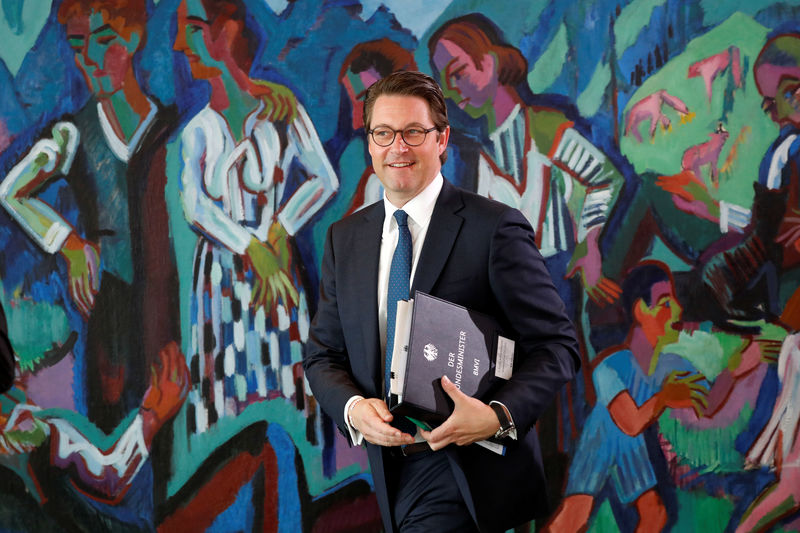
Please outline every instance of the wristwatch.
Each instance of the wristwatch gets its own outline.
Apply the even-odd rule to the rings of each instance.
[[[497,416],[500,423],[500,427],[493,437],[499,439],[507,437],[515,428],[514,424],[509,418],[503,405],[497,402],[493,402],[489,404]]]

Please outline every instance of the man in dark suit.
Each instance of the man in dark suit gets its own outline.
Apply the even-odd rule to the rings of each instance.
[[[320,301],[307,344],[304,365],[314,396],[354,445],[365,441],[386,531],[503,531],[547,512],[541,455],[534,424],[561,386],[573,377],[580,363],[574,331],[537,248],[530,225],[520,211],[451,186],[440,174],[450,132],[442,91],[431,77],[417,72],[397,72],[372,85],[366,97],[364,113],[373,165],[385,189],[384,199],[332,225],[327,234],[322,269]],[[435,430],[416,432],[390,413],[385,402],[384,355],[387,328],[393,330],[387,287],[395,283],[393,254],[407,242],[403,232],[411,233],[410,293],[419,290],[495,317],[516,342],[513,376],[480,400],[466,396],[444,378],[441,385],[454,401],[454,413]],[[506,440],[506,455],[499,455],[471,443],[499,434]]]

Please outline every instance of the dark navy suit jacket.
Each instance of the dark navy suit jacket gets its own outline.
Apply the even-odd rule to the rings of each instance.
[[[0,393],[7,391],[13,383],[15,370],[15,362],[14,353],[8,337],[7,324],[5,315],[1,304],[0,307]]]
[[[505,457],[474,445],[462,447],[451,445],[445,449],[459,487],[469,509],[482,531],[502,531],[548,512],[541,454],[534,424],[564,383],[572,379],[580,364],[574,330],[534,241],[534,233],[525,217],[518,210],[460,189],[445,181],[431,218],[411,289],[419,290],[495,317],[517,341],[513,377],[481,400],[502,402],[509,409],[518,431],[518,441],[509,441]],[[322,267],[320,300],[306,348],[304,367],[315,398],[347,436],[343,406],[354,395],[382,398],[382,364],[377,313],[378,264],[385,207],[381,201],[333,224],[328,230]],[[395,531],[391,515],[392,490],[387,487],[387,478],[392,479],[393,464],[383,447],[367,444],[371,469],[386,531]]]

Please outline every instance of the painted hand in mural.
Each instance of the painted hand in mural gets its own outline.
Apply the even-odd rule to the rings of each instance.
[[[662,389],[659,394],[661,402],[665,407],[676,408],[682,408],[689,407],[693,409],[699,418],[706,408],[708,404],[707,399],[707,389],[701,382],[706,378],[700,374],[692,374],[687,371],[676,371],[670,373],[662,384]]]
[[[278,121],[292,122],[297,117],[297,101],[291,89],[284,85],[275,83],[258,80],[254,82],[260,87],[267,89],[266,94],[264,95],[267,106],[264,112],[268,120],[273,122]]]
[[[572,258],[568,266],[565,278],[570,278],[579,273],[582,284],[590,298],[601,306],[612,303],[618,299],[622,291],[618,284],[602,275],[602,259],[597,240],[601,230],[599,226],[589,231],[585,240],[577,244]]]
[[[495,433],[500,426],[496,415],[493,409],[481,401],[465,394],[444,375],[441,380],[442,387],[454,403],[454,411],[442,424],[432,431],[420,430],[420,434],[426,439],[433,450],[438,450],[452,443],[461,446],[466,445],[489,438]]]
[[[81,238],[73,231],[67,238],[60,252],[68,264],[70,293],[75,304],[85,319],[88,317],[94,305],[94,297],[99,290],[100,282],[100,263],[99,248],[96,244]]]
[[[274,222],[270,228],[268,236],[268,243],[263,243],[253,238],[247,248],[246,255],[252,265],[256,279],[254,285],[252,301],[256,307],[263,306],[268,312],[274,312],[279,302],[285,306],[288,314],[291,307],[296,305],[298,301],[298,294],[297,290],[292,282],[290,261],[291,255],[288,248],[288,235],[283,227],[278,222]]]
[[[685,170],[677,174],[668,176],[659,176],[655,184],[672,195],[672,201],[677,208],[684,212],[716,223],[719,221],[720,209],[718,201],[713,198],[703,181],[691,170]]]
[[[159,353],[159,361],[151,367],[152,378],[150,386],[145,393],[141,406],[141,411],[143,419],[143,433],[145,442],[149,445],[157,432],[165,422],[175,415],[186,397],[189,389],[190,379],[184,356],[175,342],[170,342]]]

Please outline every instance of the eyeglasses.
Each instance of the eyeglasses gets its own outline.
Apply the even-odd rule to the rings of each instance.
[[[438,129],[435,126],[428,129],[423,129],[419,127],[409,127],[402,130],[395,130],[388,127],[382,126],[368,131],[377,146],[386,147],[391,146],[395,139],[396,134],[400,133],[405,144],[409,146],[419,146],[424,142],[428,133]]]

